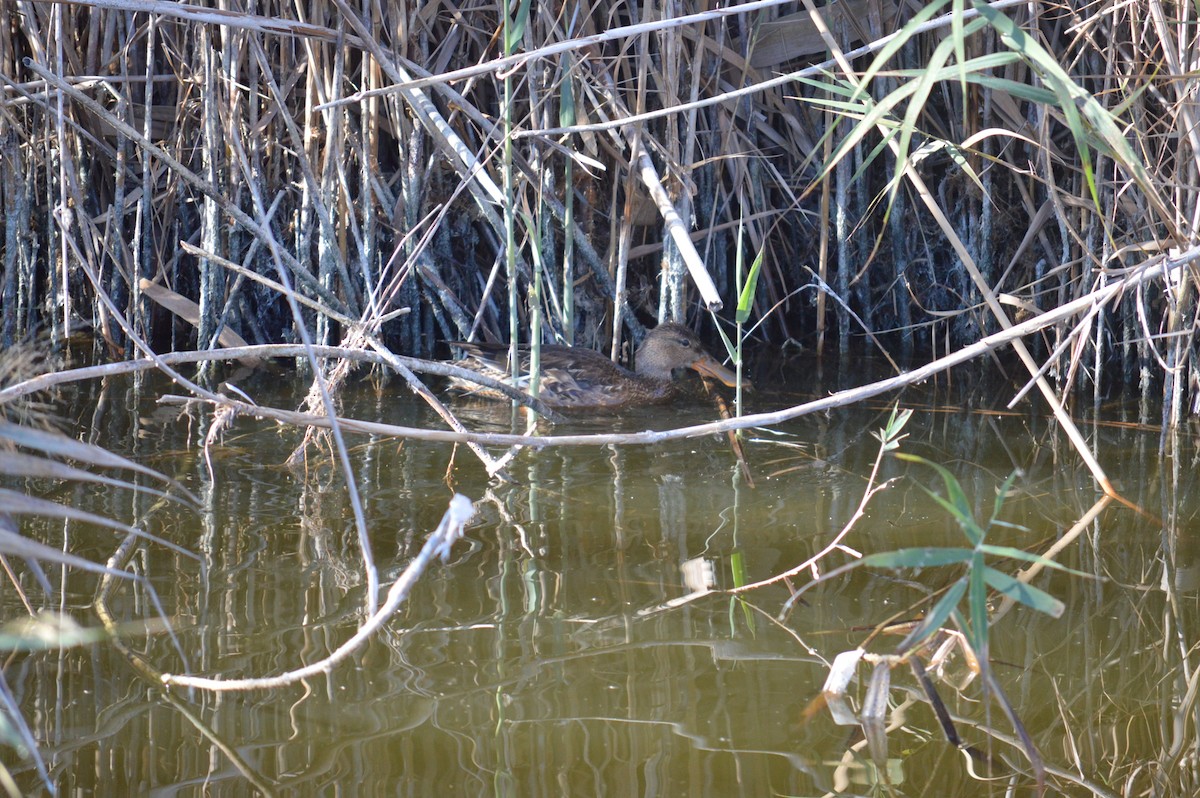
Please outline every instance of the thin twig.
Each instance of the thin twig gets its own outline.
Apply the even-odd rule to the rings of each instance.
[[[273,677],[228,680],[168,674],[162,674],[161,680],[164,685],[202,689],[217,692],[275,689],[315,676],[328,673],[366,643],[390,618],[399,608],[435,556],[445,558],[445,552],[462,534],[465,526],[474,514],[473,503],[466,497],[457,493],[452,499],[439,525],[432,533],[419,553],[393,583],[384,602],[351,637],[331,654],[317,662]]]

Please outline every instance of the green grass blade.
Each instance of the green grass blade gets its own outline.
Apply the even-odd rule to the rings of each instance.
[[[1035,554],[1013,547],[988,544],[979,545],[978,550],[989,555],[1021,560],[1050,568],[1076,576],[1087,578],[1095,578],[1092,574],[1065,566],[1043,555]]]
[[[997,92],[1004,92],[1015,98],[1042,105],[1053,106],[1056,101],[1055,93],[1047,89],[989,75],[978,74],[970,76],[969,80],[974,83]]]
[[[984,570],[984,576],[987,584],[1002,594],[1024,605],[1055,618],[1060,618],[1065,610],[1065,604],[1044,591],[1031,585],[1022,582],[1008,574],[987,566]]]
[[[935,0],[921,8],[917,12],[877,54],[868,68],[863,74],[853,94],[854,98],[861,96],[865,93],[865,88],[886,65],[888,61],[917,35],[919,28],[935,16],[941,13],[949,0]]]
[[[899,645],[897,651],[901,655],[922,643],[944,626],[947,619],[953,614],[967,587],[967,578],[963,577],[956,581],[947,591],[921,622]]]
[[[1008,495],[1008,493],[1018,474],[1017,470],[1013,470],[997,492],[993,507],[993,511],[988,523],[989,526],[996,524],[1001,512],[1003,504]]]
[[[876,103],[869,104],[869,109],[844,138],[826,163],[819,179],[825,178],[841,160],[849,154],[864,138],[873,133],[895,107],[909,98],[915,91],[916,85],[910,82],[902,85]]]
[[[507,30],[507,34],[505,42],[505,55],[514,53],[522,38],[529,19],[530,0],[521,0],[516,15],[512,18]]]
[[[867,102],[857,99],[861,94],[852,86],[848,85],[831,73],[822,71],[823,79],[811,78],[801,76],[796,78],[795,82],[808,86],[814,90],[834,95],[845,97],[848,104],[865,110],[868,106]],[[807,102],[816,100],[818,98],[798,98]]]
[[[888,420],[883,428],[877,431],[872,431],[871,435],[880,441],[885,451],[893,451],[898,449],[900,442],[905,436],[902,431],[914,413],[912,409],[900,409],[897,403],[893,408]]]
[[[908,163],[911,140],[917,129],[917,122],[937,81],[936,77],[953,52],[955,46],[952,37],[937,46],[929,57],[926,65],[928,71],[920,76],[913,84],[912,96],[907,108],[900,130],[899,148],[897,153],[894,179],[898,181]],[[986,21],[982,19],[974,19],[963,28],[964,35],[969,36],[986,26]]]
[[[945,467],[917,455],[898,453],[896,458],[907,461],[924,464],[936,470],[942,478],[947,491],[948,498],[944,498],[926,488],[925,490],[933,499],[956,519],[973,546],[978,546],[984,540],[985,532],[974,519],[970,505],[956,477]]]
[[[1096,208],[1100,207],[1089,150],[1092,143],[1097,144],[1115,160],[1132,173],[1136,181],[1153,199],[1157,198],[1157,190],[1113,115],[1098,102],[1092,94],[1074,82],[1055,57],[1002,12],[977,1],[975,5],[979,12],[999,33],[1004,44],[1024,56],[1039,73],[1045,83],[1056,95],[1056,105],[1064,115],[1079,152],[1080,159]],[[1090,125],[1095,136],[1089,136],[1083,122],[1085,118]]]
[[[964,121],[964,127],[968,126],[967,119],[968,115],[967,102],[968,95],[966,83],[967,68],[965,62],[967,61],[965,44],[966,36],[963,23],[964,5],[964,0],[952,0],[951,25],[951,32],[950,39],[953,43],[954,52],[962,103],[962,117]]]
[[[987,591],[986,570],[983,553],[975,552],[970,566],[968,600],[970,625],[967,631],[968,640],[981,661],[988,659],[988,635],[989,617],[987,603]]]
[[[915,547],[868,555],[862,558],[861,563],[866,566],[885,568],[920,568],[941,566],[969,562],[974,555],[974,549],[965,548],[923,547]]]
[[[560,126],[567,127],[572,126],[576,123],[577,115],[574,88],[569,72],[559,83],[559,120]],[[566,53],[566,60],[569,69],[572,62],[570,53]]]
[[[744,324],[749,318],[764,257],[765,249],[765,241],[750,268],[737,305],[735,319],[740,324]]]

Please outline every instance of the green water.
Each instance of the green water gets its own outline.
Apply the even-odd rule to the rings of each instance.
[[[330,673],[270,692],[163,694],[113,645],[9,656],[3,671],[61,794],[651,796],[885,795],[875,765],[856,727],[838,725],[818,699],[832,658],[864,641],[884,620],[917,618],[929,593],[954,581],[959,570],[859,571],[812,588],[784,622],[775,620],[790,592],[782,583],[733,598],[720,590],[685,602],[684,562],[708,562],[719,589],[768,578],[812,557],[849,521],[863,496],[888,406],[846,408],[747,436],[748,481],[721,435],[651,446],[549,448],[523,453],[509,468],[510,481],[490,481],[465,447],[351,435],[351,459],[384,589],[416,554],[457,490],[475,501],[478,514],[446,564],[434,564],[383,633]],[[1194,684],[1198,670],[1195,450],[1187,434],[1169,440],[1119,407],[1080,421],[1118,488],[1163,523],[1116,506],[1108,507],[1057,559],[1091,577],[1054,572],[1034,581],[1067,605],[1058,620],[1018,607],[996,622],[991,643],[997,678],[1047,764],[1050,794],[1192,796],[1199,782]],[[155,403],[165,382],[123,378],[83,385],[58,399],[71,433],[178,478],[203,500],[198,512],[116,490],[38,484],[41,495],[140,525],[198,554],[196,561],[149,544],[130,566],[148,577],[167,609],[193,673],[228,679],[277,675],[328,656],[366,617],[362,557],[344,482],[324,450],[312,449],[304,471],[282,465],[301,437],[295,429],[243,417],[210,449],[211,479],[202,449],[210,413],[197,407],[187,417]],[[992,541],[1042,552],[1098,499],[1092,480],[1044,413],[1001,411],[1013,387],[961,375],[899,397],[916,411],[902,446],[955,472],[982,517],[1008,473],[1021,470]],[[963,737],[992,767],[948,745],[929,704],[907,667],[893,672],[887,766],[895,796],[1035,795],[1029,764],[998,704],[986,700],[979,678],[958,690],[969,670],[956,652],[935,684]],[[896,480],[871,502],[845,543],[863,554],[912,546],[964,545],[960,531],[920,488],[941,486],[932,470],[888,459],[879,478]],[[346,393],[342,413],[348,417],[435,428],[436,418],[402,388],[359,381]],[[679,407],[557,424],[554,433],[665,428],[714,419],[713,407],[697,397]],[[769,375],[752,409],[785,407],[866,375],[822,375],[809,363]],[[95,575],[54,570],[49,577],[64,590],[48,604],[93,627]],[[306,385],[267,375],[238,382],[260,404],[295,409]],[[112,532],[72,524],[67,545],[75,553],[104,562],[120,542]],[[128,637],[127,645],[163,672],[184,668],[167,636]],[[142,589],[124,585],[111,602],[126,622],[155,617]],[[458,405],[456,410],[475,428],[508,431],[509,413]],[[61,548],[64,525],[25,518],[22,531]],[[33,766],[7,750],[3,757],[24,791],[40,790]],[[6,619],[24,612],[7,580],[0,592]],[[19,561],[14,565],[35,604],[43,595]],[[857,706],[870,670],[864,664],[849,696]],[[870,649],[886,653],[899,639],[881,635]],[[837,551],[821,571],[850,560]]]

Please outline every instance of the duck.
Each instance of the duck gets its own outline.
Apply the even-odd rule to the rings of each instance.
[[[546,345],[541,348],[538,398],[548,407],[560,410],[583,409],[618,409],[635,405],[667,403],[679,393],[674,372],[683,369],[691,369],[731,387],[736,386],[737,376],[706,351],[696,334],[681,324],[667,321],[650,330],[635,354],[635,367],[632,371],[613,362],[602,353],[582,347]],[[454,364],[511,384],[507,346],[500,344],[451,342],[467,354]],[[463,394],[507,401],[508,396],[456,377],[451,377],[451,387]],[[518,380],[517,387],[528,391],[528,346],[520,346],[521,371],[526,373]]]

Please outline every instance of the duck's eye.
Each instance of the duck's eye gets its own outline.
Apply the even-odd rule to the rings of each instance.
[[[693,344],[692,340],[687,338],[679,338],[678,341],[679,345],[684,348],[690,348]]]

